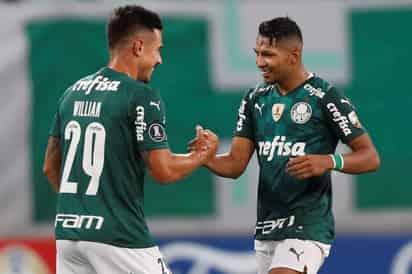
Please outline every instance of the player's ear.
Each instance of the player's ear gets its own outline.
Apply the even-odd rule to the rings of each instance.
[[[132,48],[132,52],[136,57],[140,57],[143,53],[143,41],[139,39],[135,39],[137,40],[133,40]]]
[[[299,48],[296,47],[291,50],[290,51],[288,57],[289,55],[289,63],[292,65],[298,64],[300,62],[301,56],[301,52]]]

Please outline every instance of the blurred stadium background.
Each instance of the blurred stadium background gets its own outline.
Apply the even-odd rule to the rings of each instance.
[[[334,175],[334,204],[338,236],[330,256],[319,274],[412,274],[412,183],[410,173],[412,151],[409,145],[412,131],[410,116],[412,101],[410,79],[412,59],[412,1],[391,0],[309,1],[246,1],[149,0],[133,1],[159,12],[164,20],[164,63],[155,74],[152,86],[160,90],[167,107],[169,141],[174,151],[183,152],[198,123],[215,131],[223,142],[221,149],[225,150],[231,139],[241,95],[259,79],[254,62],[253,46],[259,21],[287,14],[300,24],[304,37],[304,60],[306,67],[343,89],[357,106],[360,117],[374,140],[382,158],[382,166],[378,173],[360,176]],[[53,220],[55,197],[41,170],[49,126],[59,96],[68,85],[81,76],[104,66],[108,61],[105,37],[105,20],[114,6],[132,1],[8,1],[0,2],[0,274],[49,274],[54,273]],[[165,188],[151,182],[146,183],[145,207],[151,229],[175,274],[256,274],[253,247],[256,196],[257,166],[253,163],[241,178],[235,181],[214,177],[205,169],[201,169],[184,181]]]

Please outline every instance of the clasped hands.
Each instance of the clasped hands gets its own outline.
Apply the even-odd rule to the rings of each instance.
[[[196,128],[196,137],[188,143],[188,150],[199,157],[202,164],[206,164],[212,157],[216,155],[219,143],[219,139],[215,133],[208,129],[203,129],[199,124]]]

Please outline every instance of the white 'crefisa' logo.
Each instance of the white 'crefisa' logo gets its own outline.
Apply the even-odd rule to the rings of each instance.
[[[295,104],[294,104],[291,109],[291,117],[294,122],[298,124],[303,124],[307,122],[310,118],[312,114],[312,109],[310,105],[308,103],[304,102],[299,102]]]

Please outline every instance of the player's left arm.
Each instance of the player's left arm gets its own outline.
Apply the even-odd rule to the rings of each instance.
[[[343,168],[339,170],[345,173],[354,174],[358,174],[377,170],[380,164],[380,158],[368,134],[364,133],[351,141],[348,145],[351,149],[351,153],[341,155],[343,159]],[[324,155],[310,154],[308,155],[302,156],[290,159],[287,165],[287,170],[289,174],[300,179],[306,179],[315,176],[319,176],[326,172],[335,168],[335,165],[331,155]]]
[[[57,192],[59,188],[60,172],[61,167],[62,153],[60,143],[60,137],[50,136],[48,141],[43,168],[43,172],[47,177],[50,183]]]
[[[371,139],[361,124],[358,118],[353,105],[348,98],[344,96],[333,87],[324,97],[322,101],[322,105],[326,120],[332,131],[339,139],[350,147],[352,151],[347,154],[321,155],[311,154],[290,159],[287,166],[287,170],[291,175],[301,179],[305,179],[314,176],[319,176],[329,170],[336,169],[344,173],[357,174],[373,171],[377,169],[380,165],[380,159],[377,151]]]
[[[351,148],[352,152],[347,154],[342,155],[344,165],[341,171],[345,173],[356,174],[375,171],[379,168],[380,164],[380,158],[378,153],[371,139],[367,133],[364,133],[351,141],[347,144]]]

